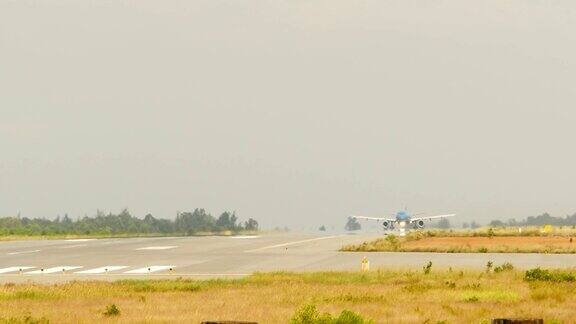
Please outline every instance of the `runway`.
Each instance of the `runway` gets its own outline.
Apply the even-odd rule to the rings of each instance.
[[[181,277],[204,278],[233,278],[245,276],[255,272],[288,271],[302,272],[307,271],[359,270],[362,257],[368,257],[372,268],[419,268],[431,260],[435,267],[472,268],[483,268],[489,260],[497,264],[510,261],[516,268],[524,269],[536,267],[563,268],[576,267],[576,255],[516,254],[496,254],[488,253],[468,254],[446,253],[363,253],[337,252],[345,244],[359,243],[376,238],[380,234],[335,234],[267,233],[257,236],[238,236],[134,238],[18,241],[0,242],[0,282],[59,282],[73,280],[114,280],[124,278],[158,278]]]

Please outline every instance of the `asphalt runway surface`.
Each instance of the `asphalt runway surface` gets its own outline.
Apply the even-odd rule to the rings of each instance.
[[[515,267],[523,269],[536,267],[561,268],[576,268],[576,255],[564,254],[503,254],[481,253],[464,254],[454,253],[411,253],[375,252],[367,253],[337,252],[344,245],[378,238],[381,234],[372,233],[356,234],[307,234],[290,232],[265,234],[257,236],[238,236],[131,238],[17,241],[0,242],[0,282],[58,282],[74,280],[112,280],[128,278],[161,278],[180,277],[203,278],[233,278],[245,276],[255,272],[288,271],[300,272],[317,271],[360,270],[362,257],[368,257],[371,268],[421,268],[427,261],[433,261],[434,267],[473,268],[484,268],[488,260],[496,263],[511,262]]]

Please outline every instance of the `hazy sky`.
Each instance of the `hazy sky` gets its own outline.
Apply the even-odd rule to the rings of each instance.
[[[576,211],[576,5],[575,1],[354,0],[131,0],[49,0],[0,0],[0,216],[52,217],[66,213],[74,216],[93,215],[97,209],[115,212],[127,206],[138,217],[150,212],[158,217],[174,217],[176,211],[204,207],[213,212],[236,210],[241,218],[254,217],[264,226],[343,225],[348,214],[385,215],[407,206],[411,211],[457,212],[463,221],[520,218],[548,211],[560,217]]]

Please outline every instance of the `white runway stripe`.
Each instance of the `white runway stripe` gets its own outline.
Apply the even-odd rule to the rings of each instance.
[[[146,247],[135,249],[138,250],[165,250],[170,249],[177,248],[177,246],[149,246],[151,247]]]
[[[36,274],[49,274],[54,273],[65,272],[76,269],[82,268],[82,266],[59,266],[50,268],[47,269],[43,269],[27,272],[25,274],[35,275]]]
[[[126,274],[143,274],[155,272],[168,270],[172,268],[173,270],[175,266],[148,266],[150,267],[141,268],[128,271],[124,272]]]
[[[60,247],[60,249],[67,249],[81,247],[88,246],[85,244],[78,244],[80,245],[75,245]]]
[[[40,250],[33,250],[29,251],[22,251],[14,252],[6,253],[9,255],[27,254],[32,253],[36,253],[42,251]]]
[[[101,267],[82,271],[75,272],[75,274],[95,274],[108,273],[112,271],[122,270],[123,269],[128,268],[128,266],[103,266],[105,267]]]
[[[244,251],[247,252],[254,252],[269,249],[281,247],[285,247],[295,245],[311,242],[316,241],[330,239],[342,236],[340,235],[335,235],[333,236],[328,236],[316,238],[297,241],[280,244],[270,246]]]
[[[83,242],[94,241],[97,239],[69,239],[64,241],[68,242]]]
[[[0,274],[2,274],[12,272],[16,272],[22,270],[26,270],[35,268],[36,267],[26,266],[15,266],[17,267],[12,267],[4,268],[0,269]]]

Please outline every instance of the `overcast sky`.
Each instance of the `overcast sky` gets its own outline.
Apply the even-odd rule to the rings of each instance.
[[[0,216],[17,215],[49,218],[67,213],[73,216],[93,215],[97,209],[116,212],[127,206],[138,217],[149,212],[158,217],[173,218],[176,212],[203,207],[214,213],[235,209],[241,218],[254,217],[265,226],[343,225],[349,213],[383,217],[406,206],[413,212],[458,212],[461,221],[520,218],[548,211],[559,217],[576,212],[576,3],[572,1],[352,0],[130,0],[48,0],[0,0]]]

